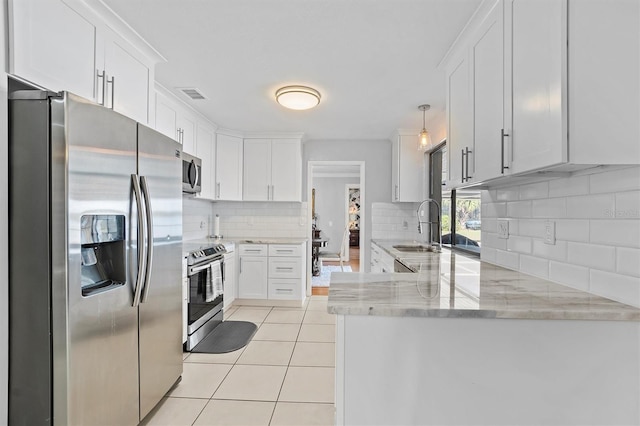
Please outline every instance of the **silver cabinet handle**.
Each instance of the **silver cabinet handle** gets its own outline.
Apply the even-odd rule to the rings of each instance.
[[[145,303],[150,287],[150,278],[153,259],[153,236],[154,232],[153,221],[153,215],[152,210],[149,190],[145,176],[140,176],[142,194],[143,194],[145,202],[147,235],[147,260],[145,270],[145,282],[144,291],[142,296],[141,303]]]
[[[112,85],[111,90],[111,108],[113,111],[114,107],[114,102],[115,82],[115,76],[112,76],[111,79],[107,78],[106,79],[106,83],[107,85],[110,84]]]
[[[395,185],[395,199],[396,201],[399,200],[398,192],[399,186],[397,185]]]
[[[466,181],[470,180],[472,178],[469,174],[469,158],[471,157],[468,155],[474,152],[468,149],[470,148],[466,147],[465,146],[466,152],[466,166],[465,170],[466,174]]]
[[[136,202],[137,216],[137,243],[138,257],[137,255],[138,268],[134,293],[134,299],[132,304],[133,308],[139,306],[141,293],[145,276],[145,270],[144,266],[145,252],[144,238],[145,234],[145,224],[141,199],[141,192],[137,174],[132,174],[131,177],[134,193],[134,197]]]
[[[106,83],[105,74],[104,70],[102,73],[98,70],[96,70],[97,77],[96,80],[96,99],[100,105],[104,106],[105,98],[105,89]],[[98,100],[99,96],[99,80],[102,79],[102,96],[101,100]]]
[[[271,200],[273,201],[275,199],[274,196],[274,190],[275,186],[273,185],[271,185]]]
[[[509,169],[509,167],[504,165],[505,163],[505,137],[509,136],[509,134],[505,133],[505,129],[501,129],[501,174],[504,174],[505,169]]]
[[[461,152],[461,173],[462,177],[460,181],[465,182],[465,166],[464,168],[465,163],[464,158],[465,160],[465,154],[466,156],[464,149],[462,149]]]
[[[286,292],[288,293],[293,292],[293,289],[276,289],[276,292]]]
[[[242,260],[243,260],[241,256],[239,259],[239,273],[242,273]]]
[[[276,267],[277,270],[292,270],[295,268],[291,267]]]
[[[216,194],[216,198],[218,198],[219,199],[221,195],[221,191],[220,189],[221,185],[219,181],[217,184]]]
[[[291,253],[294,251],[291,249],[277,249],[276,252],[279,253]]]
[[[267,200],[270,200],[270,185],[267,185]]]

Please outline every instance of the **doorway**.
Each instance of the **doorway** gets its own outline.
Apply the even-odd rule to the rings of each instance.
[[[307,192],[310,201],[309,218],[309,253],[318,252],[339,253],[344,242],[344,258],[345,272],[358,270],[361,263],[366,225],[365,221],[364,182],[364,161],[308,161]],[[308,270],[307,295],[316,294],[327,294],[330,281],[330,272],[341,270],[339,262],[320,261],[310,254]],[[350,207],[350,199],[353,195],[354,205]],[[345,230],[350,231],[345,238]],[[351,233],[351,228],[358,231]],[[317,265],[314,269],[314,261]]]

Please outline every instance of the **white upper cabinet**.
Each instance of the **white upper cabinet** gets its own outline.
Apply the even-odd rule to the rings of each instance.
[[[216,200],[242,200],[243,150],[243,140],[241,137],[218,133],[216,140]]]
[[[602,164],[640,164],[640,128],[637,124],[640,110],[640,2],[634,0],[484,0],[443,61],[447,78],[448,141],[450,150],[450,178],[446,185],[451,188],[492,181],[505,175],[519,175],[544,170],[570,171]],[[464,105],[465,83],[471,93],[468,110]],[[463,77],[466,68],[470,79]],[[468,137],[465,128],[472,129]]]
[[[153,66],[163,58],[130,30],[125,36],[110,29],[110,27],[127,28],[107,7],[96,11],[93,6],[100,7],[101,2],[91,6],[78,0],[64,2],[60,0],[9,0],[10,40],[10,73],[42,87],[56,91],[66,90],[101,104],[145,124],[149,123],[149,96],[153,79]]]
[[[142,123],[148,123],[150,76],[149,67],[138,59],[133,52],[133,49],[115,34],[110,31],[102,31],[100,39],[104,44],[103,56],[95,57],[98,70],[102,68],[104,76],[97,81],[103,83],[103,90],[99,89],[97,100],[104,105],[133,119]]]
[[[302,170],[301,143],[300,139],[244,139],[243,182],[243,200],[250,201],[301,201]]]
[[[424,198],[424,182],[425,178],[424,169],[424,152],[418,148],[418,137],[417,132],[406,134],[401,134],[405,132],[400,132],[391,136],[392,150],[392,202],[421,202]]]
[[[454,187],[465,182],[469,172],[469,165],[468,161],[469,153],[474,151],[473,147],[470,84],[470,69],[468,55],[464,54],[459,56],[451,63],[446,72],[447,125],[447,139],[449,164],[448,169],[449,174],[446,183],[446,187]]]
[[[23,0],[9,0],[9,21],[10,57],[9,72],[53,91],[67,90],[89,99],[95,99],[96,70],[94,66],[95,62],[96,26],[61,1]]]
[[[207,125],[211,125],[205,119],[198,120],[195,113],[161,86],[156,85],[155,124],[155,129],[182,144],[182,151],[197,157],[197,136],[196,134],[198,122],[202,122]]]
[[[198,195],[199,198],[213,200],[216,198],[215,183],[216,169],[215,146],[215,130],[204,124],[198,124],[196,134],[196,151],[195,155],[202,160],[201,191]]]
[[[540,1],[520,0],[506,0],[505,9],[507,34],[511,35],[507,40],[507,57],[511,66],[510,72],[512,92],[507,94],[509,106],[506,113],[511,112],[512,129],[510,133],[511,145],[511,173],[519,173],[567,162],[566,102],[567,30],[567,0],[544,0]]]
[[[470,58],[472,80],[473,140],[474,148],[470,158],[465,160],[473,163],[473,175],[469,176],[469,180],[480,181],[500,176],[510,167],[506,163],[506,157],[503,134],[508,132],[504,125],[504,85],[503,10],[500,3],[496,3],[471,39]]]

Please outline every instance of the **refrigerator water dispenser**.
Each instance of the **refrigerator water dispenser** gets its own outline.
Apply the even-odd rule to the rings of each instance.
[[[86,297],[114,289],[124,285],[126,281],[126,272],[125,217],[121,215],[86,215],[81,217],[81,286],[82,296]]]

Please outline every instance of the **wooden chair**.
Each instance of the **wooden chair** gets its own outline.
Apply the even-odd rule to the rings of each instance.
[[[349,234],[349,229],[347,225],[344,231],[339,253],[331,252],[319,252],[319,258],[322,266],[322,261],[340,262],[341,271],[345,272],[344,271],[344,261],[346,257],[347,244],[346,244]]]

